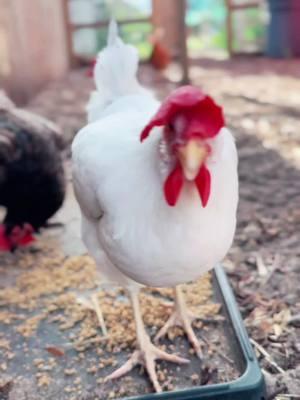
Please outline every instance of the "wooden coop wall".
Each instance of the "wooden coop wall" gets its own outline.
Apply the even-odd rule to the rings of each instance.
[[[20,0],[0,0],[0,87],[4,88],[13,99],[20,104],[24,103],[49,81],[62,77],[69,68],[69,58],[65,25],[65,12],[62,0],[32,0],[28,1]]]
[[[71,65],[76,65],[72,45],[72,28],[70,24],[67,6],[69,0],[32,0],[28,1],[20,0],[0,0],[0,88],[4,88],[12,99],[19,104],[24,104],[46,84],[52,80],[61,78],[68,70]],[[163,28],[165,33],[163,41],[172,55],[181,57],[182,40],[184,33],[178,27],[182,11],[180,7],[176,7],[173,0],[152,0],[153,12],[151,19],[154,28],[158,27]],[[185,0],[177,0],[179,4]]]

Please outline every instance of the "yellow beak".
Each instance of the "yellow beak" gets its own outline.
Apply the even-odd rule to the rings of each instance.
[[[199,140],[195,139],[190,139],[185,146],[181,146],[178,150],[178,155],[186,180],[192,181],[196,178],[202,165],[207,157],[208,153],[207,147],[202,144]]]

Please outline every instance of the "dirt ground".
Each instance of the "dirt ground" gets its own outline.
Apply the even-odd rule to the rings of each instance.
[[[300,394],[300,302],[299,292],[300,272],[299,266],[300,260],[300,109],[300,61],[277,61],[260,58],[242,58],[231,61],[201,60],[192,62],[191,75],[193,84],[201,86],[218,100],[224,107],[228,124],[235,134],[239,152],[240,198],[237,232],[233,246],[225,262],[247,329],[252,340],[268,384],[269,398],[298,398]],[[29,104],[29,108],[57,122],[62,128],[62,134],[66,144],[66,157],[69,152],[69,145],[75,132],[85,124],[85,104],[93,84],[84,71],[74,71],[62,81],[51,84]],[[178,79],[178,68],[172,65],[163,75],[157,73],[145,64],[141,69],[141,79],[144,84],[152,88],[162,97],[175,87]],[[78,221],[66,216],[65,212],[56,217],[67,222],[73,220],[72,231],[79,242]],[[291,394],[285,397],[279,394]]]

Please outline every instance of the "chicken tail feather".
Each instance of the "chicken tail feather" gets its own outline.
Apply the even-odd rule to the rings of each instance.
[[[115,44],[119,38],[119,33],[118,26],[116,20],[112,18],[109,25],[108,31],[107,46],[111,46]]]
[[[109,25],[107,43],[107,45],[98,55],[94,70],[94,77],[97,90],[92,93],[87,107],[88,117],[88,122],[92,122],[101,118],[106,108],[114,101],[120,97],[132,94],[136,94],[145,90],[138,82],[136,75],[139,61],[138,51],[134,46],[127,44],[120,38],[116,21],[112,19]]]

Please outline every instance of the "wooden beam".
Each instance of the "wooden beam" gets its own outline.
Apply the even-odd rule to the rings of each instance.
[[[100,21],[98,22],[92,23],[78,24],[70,23],[71,30],[75,30],[87,28],[104,28],[108,26],[109,25],[109,21]],[[152,21],[151,17],[145,17],[141,18],[136,18],[132,19],[118,20],[118,25],[136,24],[141,23],[151,23]]]
[[[72,31],[70,23],[69,9],[68,6],[69,0],[62,0],[63,14],[64,21],[65,25],[66,33],[67,48],[70,66],[74,68],[77,64],[77,60],[74,54],[73,46],[73,42]]]
[[[260,1],[252,1],[254,2],[250,2],[242,4],[230,4],[229,9],[233,10],[233,11],[237,10],[241,10],[253,8],[258,8],[260,5]]]
[[[233,38],[234,34],[233,23],[233,15],[235,11],[248,9],[257,8],[260,6],[261,2],[260,0],[246,1],[248,2],[238,4],[234,4],[234,0],[225,0],[227,11],[226,23],[227,31],[227,48],[230,55],[231,56],[233,56],[234,52],[233,45]]]
[[[233,52],[233,19],[232,12],[229,8],[227,11],[226,21],[227,33],[227,47],[229,55],[232,56]]]

